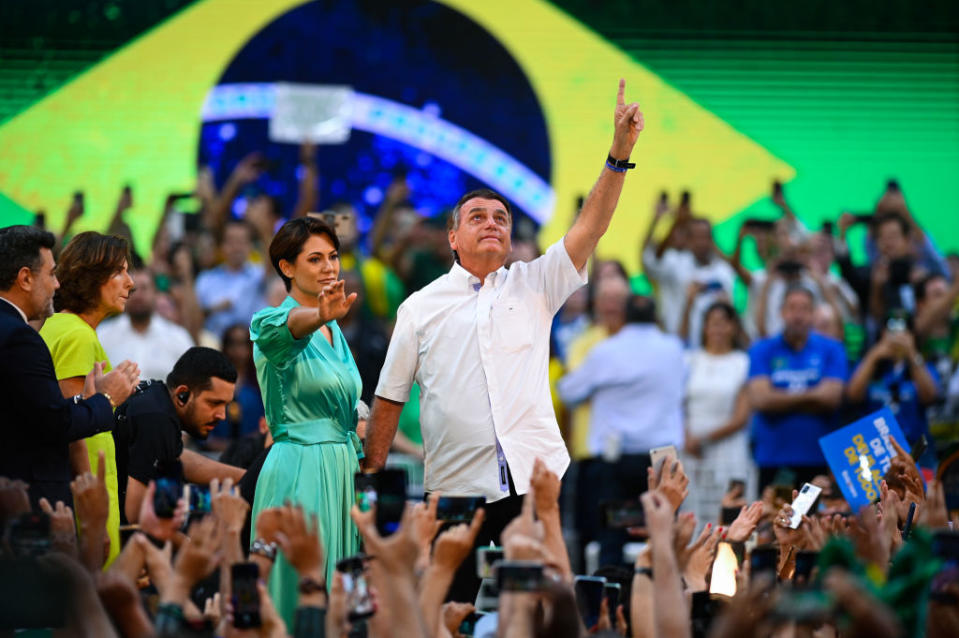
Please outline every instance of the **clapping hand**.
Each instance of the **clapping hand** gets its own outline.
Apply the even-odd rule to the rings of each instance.
[[[135,391],[140,379],[140,370],[136,363],[126,360],[119,364],[109,373],[103,374],[103,366],[102,362],[96,362],[93,369],[86,377],[84,387],[84,395],[88,396],[98,392],[108,395],[114,407],[123,403]]]
[[[324,323],[341,318],[346,315],[350,308],[357,298],[357,293],[345,294],[345,284],[344,280],[339,280],[324,287],[318,294],[318,316],[320,321]]]

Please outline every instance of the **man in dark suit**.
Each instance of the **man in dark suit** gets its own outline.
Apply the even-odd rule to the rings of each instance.
[[[53,294],[58,287],[52,250],[56,240],[51,233],[29,226],[0,227],[0,407],[0,475],[28,482],[31,502],[35,506],[42,496],[53,504],[59,500],[71,506],[70,482],[72,477],[68,451],[70,442],[113,429],[115,422],[112,408],[127,400],[139,381],[139,368],[126,360],[105,376],[98,363],[87,377],[83,394],[67,399],[62,396],[48,348],[28,321],[41,320],[53,314]]]

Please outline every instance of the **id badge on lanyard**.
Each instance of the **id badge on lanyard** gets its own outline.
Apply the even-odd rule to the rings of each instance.
[[[499,487],[502,492],[509,492],[508,468],[505,455],[497,437],[496,442],[496,448],[498,471]]]

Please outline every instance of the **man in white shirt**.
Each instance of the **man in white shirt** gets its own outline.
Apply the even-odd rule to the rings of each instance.
[[[624,182],[629,157],[644,123],[637,103],[624,104],[624,83],[621,79],[614,119],[615,133],[608,159],[578,218],[563,239],[533,261],[504,266],[511,249],[512,216],[505,198],[487,189],[466,194],[450,214],[449,242],[457,260],[450,272],[409,297],[399,308],[396,325],[374,399],[366,442],[364,469],[375,472],[384,466],[404,402],[414,381],[420,384],[426,491],[453,495],[483,495],[487,501],[487,519],[476,543],[498,542],[501,530],[520,510],[522,496],[528,489],[534,461],[538,456],[551,471],[562,477],[570,461],[551,404],[548,382],[549,330],[552,318],[570,294],[586,282],[585,265],[610,222]]]
[[[156,314],[156,291],[151,271],[139,270],[133,273],[134,288],[129,297],[125,313],[115,318],[101,323],[97,330],[98,336],[111,361],[131,360],[140,362],[141,376],[145,379],[164,380],[182,354],[195,345],[192,338],[186,329]]]
[[[647,275],[657,286],[657,300],[664,328],[670,333],[679,334],[690,284],[698,284],[699,291],[691,303],[688,334],[679,336],[690,346],[695,347],[699,345],[702,327],[702,313],[723,294],[732,299],[736,275],[734,269],[716,252],[710,221],[700,218],[691,218],[683,222],[689,235],[683,249],[669,248],[657,248],[652,241],[652,230],[648,233],[642,256],[643,267]],[[653,224],[663,215],[657,211]]]

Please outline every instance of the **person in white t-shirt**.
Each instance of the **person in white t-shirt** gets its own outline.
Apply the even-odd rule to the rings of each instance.
[[[424,482],[427,491],[453,495],[486,497],[486,521],[476,540],[479,545],[498,542],[501,529],[521,511],[521,495],[528,491],[534,462],[539,457],[549,470],[562,477],[570,460],[555,417],[548,385],[549,337],[552,318],[572,292],[586,283],[586,263],[609,224],[624,184],[628,161],[644,122],[637,103],[624,103],[625,82],[621,80],[615,109],[613,142],[598,179],[570,231],[536,260],[504,266],[511,249],[512,212],[505,198],[487,188],[465,194],[450,214],[448,238],[456,260],[450,272],[410,296],[399,308],[395,329],[375,393],[367,434],[363,464],[366,471],[381,470],[396,432],[400,413],[415,381],[421,389],[421,424],[425,457]],[[455,580],[452,591],[456,600],[471,600],[479,583],[471,567]]]
[[[187,329],[155,313],[156,305],[156,290],[151,272],[146,269],[133,272],[134,288],[129,297],[125,312],[114,319],[102,322],[97,328],[98,338],[111,360],[131,360],[140,362],[141,376],[145,379],[165,379],[180,356],[195,344]]]
[[[698,347],[702,326],[702,313],[709,305],[722,298],[732,299],[736,275],[733,269],[716,249],[712,233],[712,225],[707,219],[678,216],[676,224],[684,226],[686,238],[683,246],[679,248],[655,246],[652,238],[654,225],[665,213],[665,207],[658,207],[644,245],[642,261],[646,274],[656,285],[660,318],[665,329],[669,332],[678,335],[692,347]],[[697,291],[690,304],[687,334],[680,334],[688,293],[693,285]]]

